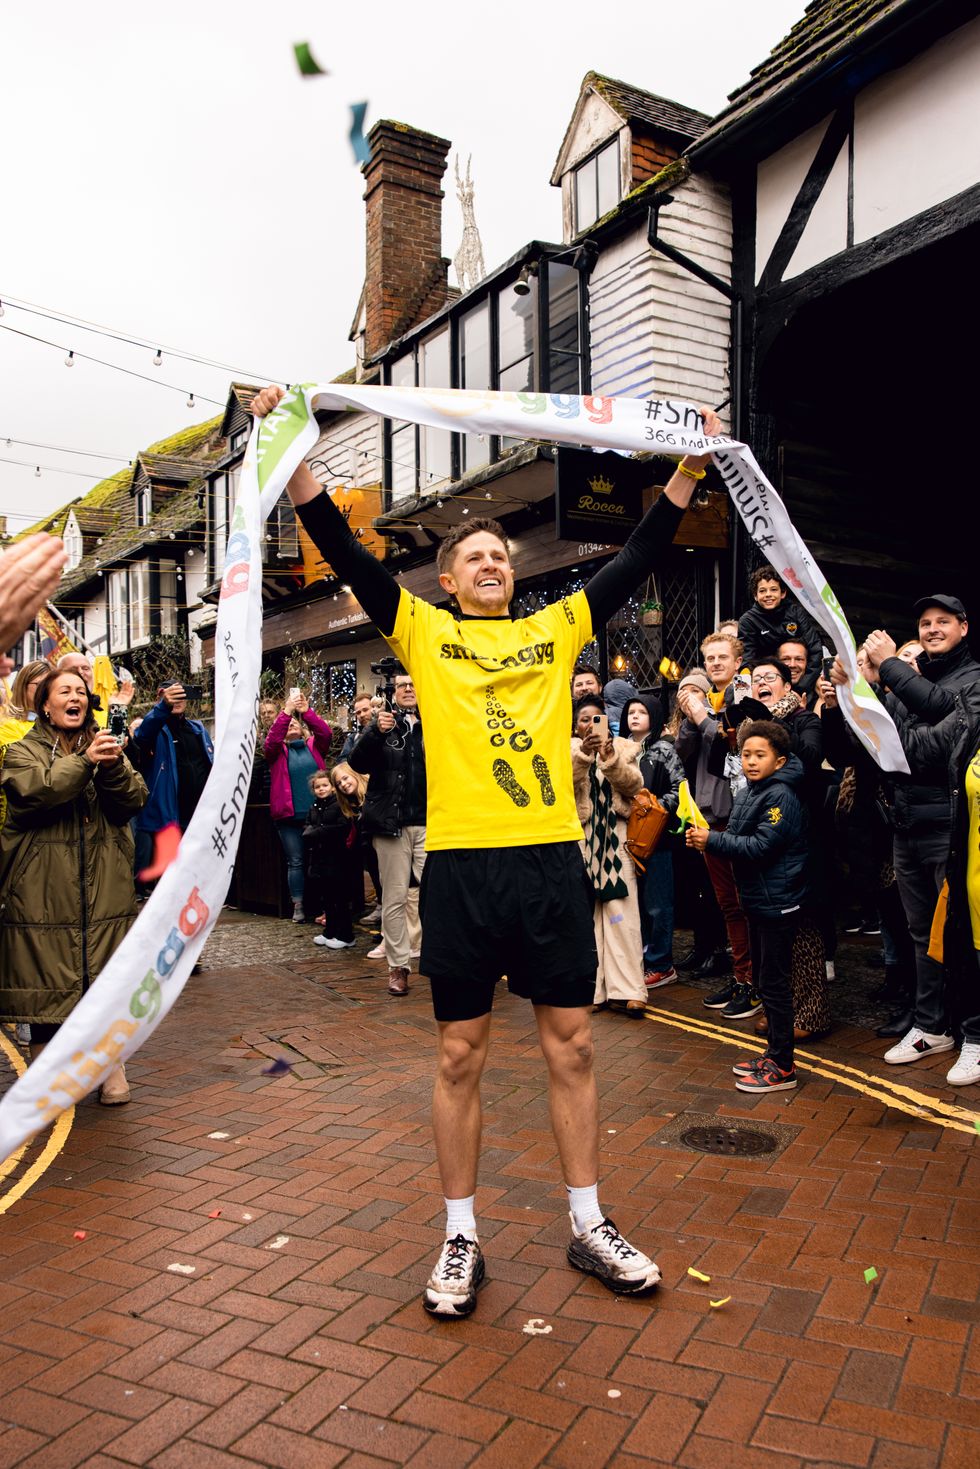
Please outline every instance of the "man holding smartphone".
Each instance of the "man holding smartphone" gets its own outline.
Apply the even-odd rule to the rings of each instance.
[[[197,806],[213,762],[213,744],[205,727],[200,721],[187,718],[188,692],[180,682],[174,682],[159,689],[160,698],[133,733],[132,739],[146,759],[149,798],[137,820],[137,830],[153,834],[175,823],[185,830]]]
[[[481,1132],[480,1080],[487,1056],[494,987],[505,973],[511,992],[531,1000],[548,1073],[552,1122],[569,1200],[571,1231],[567,1260],[618,1293],[650,1291],[661,1278],[656,1263],[627,1242],[598,1204],[598,1111],[589,1012],[595,982],[596,955],[571,774],[570,677],[581,648],[664,558],[708,457],[687,456],[622,550],[581,590],[527,617],[511,621],[514,575],[506,533],[497,522],[474,517],[454,528],[438,547],[439,582],[453,606],[444,611],[411,595],[355,539],[345,519],[302,462],[286,488],[309,534],[338,577],[342,577],[407,669],[422,707],[440,711],[427,736],[427,856],[422,882],[423,944],[420,969],[430,980],[439,1036],[432,1123],[447,1213],[445,1241],[422,1298],[427,1312],[452,1319],[470,1313],[486,1272],[473,1215]],[[272,386],[256,395],[251,411],[261,418],[278,406],[284,391]],[[705,435],[721,433],[718,415],[703,409]]]

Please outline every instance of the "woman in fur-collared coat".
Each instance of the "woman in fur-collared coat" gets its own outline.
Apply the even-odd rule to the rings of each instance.
[[[584,828],[583,856],[595,899],[594,924],[598,961],[595,1003],[640,1019],[644,1013],[646,990],[642,961],[642,943],[636,872],[625,844],[632,799],[643,784],[638,762],[640,747],[632,740],[612,736],[603,741],[592,721],[605,710],[601,697],[589,695],[578,701],[573,713],[572,768],[577,811]]]

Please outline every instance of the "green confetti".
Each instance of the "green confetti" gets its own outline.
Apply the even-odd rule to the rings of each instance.
[[[304,76],[329,75],[324,69],[320,67],[313,56],[308,42],[294,44],[294,50],[300,73]]]
[[[866,1284],[870,1284],[878,1278],[878,1273],[874,1266],[865,1269],[864,1274],[864,1279]]]
[[[977,1132],[980,1133],[980,1119],[974,1119],[974,1126]]]

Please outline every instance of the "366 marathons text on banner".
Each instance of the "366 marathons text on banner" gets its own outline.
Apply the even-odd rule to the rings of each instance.
[[[243,464],[226,553],[216,632],[216,721],[214,765],[180,849],[120,947],[43,1052],[0,1101],[0,1159],[6,1158],[42,1127],[97,1086],[115,1066],[138,1049],[173,1006],[221,910],[231,878],[247,797],[256,737],[262,625],[261,528],[292,473],[320,438],[314,410],[358,410],[457,432],[489,433],[612,449],[675,454],[711,452],[751,538],[826,634],[851,677],[851,687],[839,690],[845,717],[882,769],[908,771],[899,740],[889,716],[857,670],[854,639],[840,605],[795,530],[781,500],[746,447],[725,436],[706,438],[701,416],[692,405],[673,400],[326,385],[292,387],[276,411],[256,425]]]

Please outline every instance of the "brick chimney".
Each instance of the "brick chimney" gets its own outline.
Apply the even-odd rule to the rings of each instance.
[[[369,362],[391,341],[446,303],[449,261],[441,255],[442,183],[451,141],[387,120],[381,120],[370,129],[371,161],[364,166],[366,213],[365,337],[364,358]]]

